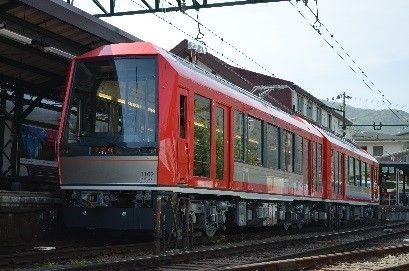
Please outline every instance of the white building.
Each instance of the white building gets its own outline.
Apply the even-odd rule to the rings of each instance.
[[[387,155],[391,155],[405,151],[409,149],[409,133],[404,133],[395,135],[391,135],[373,132],[366,132],[362,133],[358,133],[353,135],[352,137],[358,145],[372,155],[378,157]]]

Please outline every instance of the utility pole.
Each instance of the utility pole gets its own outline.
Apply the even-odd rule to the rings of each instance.
[[[341,99],[342,97],[342,104],[343,122],[342,127],[343,133],[343,137],[345,137],[346,133],[346,104],[345,100],[348,99],[353,98],[350,96],[345,94],[347,93],[343,92],[342,94],[337,95],[336,99]]]

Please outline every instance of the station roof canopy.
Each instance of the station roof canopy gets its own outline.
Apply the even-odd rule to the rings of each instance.
[[[66,73],[69,62],[72,57],[79,55],[105,44],[138,41],[141,40],[61,0],[0,0],[0,88],[21,89],[26,93],[58,100],[60,93],[64,86]]]

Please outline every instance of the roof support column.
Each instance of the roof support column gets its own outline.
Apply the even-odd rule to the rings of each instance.
[[[402,191],[402,204],[405,206],[407,206],[408,202],[406,192],[406,185],[407,179],[408,179],[405,171],[404,170],[403,181],[402,179],[403,184]]]
[[[12,141],[10,159],[10,166],[11,188],[14,190],[20,190],[21,186],[20,179],[20,152],[21,132],[21,128],[23,120],[22,118],[23,114],[23,99],[24,93],[21,88],[15,88],[14,91],[14,107],[12,120],[11,135]]]
[[[6,117],[6,112],[7,114],[6,107],[6,102],[7,92],[5,88],[0,88],[0,155],[1,153],[0,160],[0,187],[4,186],[3,185],[3,178],[5,174],[4,173],[3,169],[4,165],[5,153],[5,143]]]

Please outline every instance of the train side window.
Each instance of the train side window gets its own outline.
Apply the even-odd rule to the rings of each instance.
[[[266,130],[265,151],[265,166],[269,168],[278,169],[279,167],[279,128],[273,125],[267,123],[266,126]]]
[[[281,169],[285,170],[289,172],[293,172],[294,168],[293,167],[293,148],[294,142],[293,144],[294,139],[293,138],[294,134],[285,130],[282,130],[281,135],[281,154],[280,158],[281,162]]]
[[[354,182],[355,186],[360,186],[361,182],[361,161],[357,159],[355,161],[355,178],[356,182],[355,183]]]
[[[179,106],[179,134],[180,138],[186,138],[186,105],[187,97],[183,95],[180,95]]]
[[[341,153],[337,152],[337,163],[338,167],[337,174],[337,190],[338,194],[341,194],[342,192],[342,169],[343,171],[342,162],[342,157]]]
[[[294,172],[298,174],[302,174],[303,164],[302,165],[303,149],[303,139],[301,136],[297,135],[295,135],[294,138]]]
[[[287,135],[286,145],[286,149],[285,154],[286,152],[286,158],[285,156],[287,171],[292,172],[294,172],[294,159],[293,155],[294,151],[294,133],[288,132]]]
[[[217,106],[216,111],[216,178],[220,180],[222,180],[224,176],[224,124],[224,109]]]
[[[348,183],[350,184],[354,184],[354,186],[356,182],[355,177],[355,159],[352,157],[348,157]]]
[[[248,116],[248,122],[247,126],[248,130],[247,149],[247,158],[246,160],[248,164],[261,166],[262,164],[262,124],[261,120],[255,118],[250,116]]]
[[[303,163],[304,181],[304,185],[307,186],[308,186],[310,179],[310,174],[311,168],[310,170],[311,162],[309,158],[310,157],[309,155],[310,141],[306,139],[303,139]]]
[[[196,94],[194,98],[194,170],[193,174],[196,176],[210,177],[210,149],[211,143],[210,139],[211,123],[211,103],[210,99],[201,96]]]
[[[234,113],[234,157],[235,161],[245,162],[244,161],[244,114],[241,112],[235,110]]]
[[[366,171],[367,165],[366,163],[362,161],[361,164],[361,186],[366,186],[367,173]]]
[[[321,190],[322,186],[322,145],[318,143],[317,144],[317,189]]]
[[[335,152],[332,148],[331,150],[331,176],[332,192],[335,192],[336,190],[336,167]]]
[[[366,187],[370,186],[369,187],[371,186],[372,176],[372,169],[371,165],[367,164],[366,167],[366,177],[365,181],[366,180],[365,185]]]
[[[317,143],[315,142],[313,142],[312,147],[312,184],[314,191],[317,191]]]
[[[343,156],[343,160],[344,166],[343,164],[344,172],[344,181],[343,179],[344,185],[345,183],[344,189],[346,189],[346,187],[349,183],[349,158],[345,153]],[[344,190],[343,193],[345,192]]]

